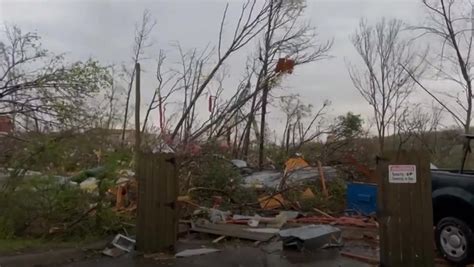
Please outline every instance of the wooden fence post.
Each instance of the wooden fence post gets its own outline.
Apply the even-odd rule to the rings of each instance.
[[[177,234],[178,221],[177,214],[177,203],[178,187],[177,166],[174,154],[166,153],[157,154],[149,153],[140,153],[137,170],[138,184],[137,249],[142,252],[147,253],[153,253],[168,250],[174,250]]]
[[[377,174],[379,179],[378,198],[378,217],[380,224],[380,258],[381,266],[434,266],[434,242],[431,187],[431,177],[428,154],[417,151],[408,152],[404,151],[386,153],[384,157],[377,159]]]

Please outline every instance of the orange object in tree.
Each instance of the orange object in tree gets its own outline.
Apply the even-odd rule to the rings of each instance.
[[[285,58],[280,58],[277,63],[275,70],[276,73],[287,73],[291,74],[293,71],[295,64],[294,60],[289,59]]]

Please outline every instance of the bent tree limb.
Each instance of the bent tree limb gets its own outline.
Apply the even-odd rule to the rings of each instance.
[[[464,126],[465,124],[463,120],[451,109],[429,90],[423,85],[422,85],[416,77],[408,70],[402,65],[400,65],[408,74],[414,82],[428,94],[439,104],[455,118],[457,122]]]
[[[265,3],[261,9],[254,15],[255,6],[257,2],[256,0],[249,0],[243,5],[237,26],[236,26],[232,42],[231,43],[225,53],[221,54],[220,50],[222,46],[223,30],[220,30],[218,45],[219,49],[219,55],[218,60],[210,72],[202,82],[202,83],[197,89],[189,103],[183,112],[171,135],[171,139],[174,140],[180,131],[189,114],[192,112],[196,103],[201,96],[204,90],[205,90],[227,58],[233,53],[247,44],[263,30],[262,21],[264,21],[267,15],[268,3]],[[227,13],[227,5],[222,20],[221,26],[223,28]]]

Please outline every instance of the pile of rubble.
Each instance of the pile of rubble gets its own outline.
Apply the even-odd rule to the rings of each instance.
[[[233,203],[240,204],[240,208],[233,208],[228,210],[229,206],[221,205],[224,197],[218,195],[213,196],[213,207],[204,207],[199,203],[205,203],[200,199],[192,199],[191,194],[178,197],[178,206],[187,213],[180,213],[179,228],[187,238],[192,238],[191,233],[199,233],[210,237],[209,242],[210,248],[187,249],[179,252],[171,257],[186,257],[218,252],[216,245],[223,240],[231,240],[235,239],[251,241],[266,252],[271,253],[288,249],[295,249],[301,251],[316,250],[336,247],[341,249],[346,243],[343,237],[343,228],[351,228],[368,229],[377,233],[378,224],[374,218],[357,213],[327,213],[314,206],[311,211],[303,211],[299,205],[298,201],[289,201],[287,193],[298,191],[300,200],[311,199],[318,195],[323,196],[326,200],[331,198],[328,188],[333,180],[337,179],[338,173],[333,167],[323,166],[312,167],[300,157],[295,157],[287,161],[284,171],[280,172],[275,170],[259,171],[253,171],[244,161],[236,160],[231,161],[234,166],[240,170],[244,181],[243,186],[249,190],[254,190],[260,194],[256,203]],[[117,196],[116,207],[119,211],[125,207],[122,200],[122,196],[128,196],[121,191],[130,192],[131,180],[127,180],[122,186],[119,182],[116,188],[108,190]],[[114,257],[130,251],[130,246],[118,245],[116,241],[112,246],[104,250],[104,254]],[[132,237],[116,237],[117,240],[128,240],[129,245],[135,245]],[[316,184],[322,191],[317,193],[313,187],[307,187],[309,183]],[[370,238],[370,242],[378,242],[376,236]],[[351,252],[345,251],[346,256],[351,256]],[[188,193],[193,190],[189,188]]]
[[[189,233],[199,233],[214,236],[210,244],[214,246],[222,240],[238,239],[251,241],[268,253],[290,249],[307,251],[344,246],[343,233],[343,228],[351,228],[368,229],[377,233],[378,224],[374,218],[356,213],[341,213],[341,216],[331,215],[315,207],[311,212],[303,212],[298,206],[298,202],[293,203],[285,197],[285,192],[299,190],[300,199],[313,199],[317,193],[328,198],[332,197],[328,194],[326,180],[329,186],[331,181],[337,178],[337,173],[333,167],[311,167],[301,158],[294,158],[287,161],[286,167],[283,172],[273,171],[251,172],[245,162],[239,161],[233,164],[237,167],[243,169],[247,174],[244,178],[244,186],[250,190],[252,188],[258,192],[266,192],[258,198],[258,204],[243,214],[241,209],[229,210],[221,210],[220,202],[215,200],[212,208],[199,206],[200,201],[195,202],[188,196],[183,196],[178,198],[181,208],[185,206],[194,210],[191,216],[180,220],[180,225]],[[213,248],[200,249],[194,250],[187,250],[174,255],[178,257],[198,255],[216,252],[220,250]],[[306,186],[309,182],[320,183],[321,192],[315,192]],[[345,251],[346,256],[350,256],[351,252]],[[378,239],[374,236],[371,241]]]

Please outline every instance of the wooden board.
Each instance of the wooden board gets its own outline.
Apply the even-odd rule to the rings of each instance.
[[[404,151],[399,152],[389,152],[383,157],[378,159],[377,166],[377,174],[379,179],[378,198],[378,211],[377,213],[380,224],[380,256],[381,266],[434,266],[434,254],[433,223],[431,189],[431,175],[429,165],[429,159],[426,153],[415,151],[408,152]],[[389,181],[389,165],[416,165],[416,183],[394,183]]]
[[[177,236],[178,225],[176,205],[178,192],[178,184],[176,160],[173,154],[162,154],[140,153],[137,164],[138,193],[137,240],[137,250],[147,253],[152,253],[161,251],[174,249]]]

